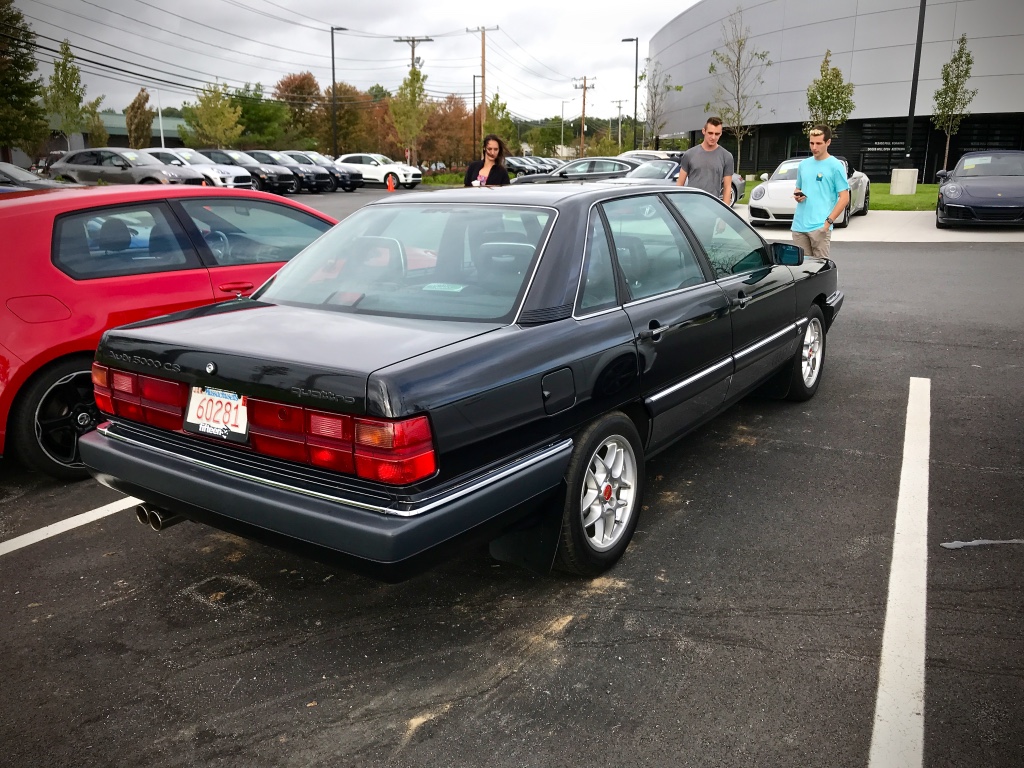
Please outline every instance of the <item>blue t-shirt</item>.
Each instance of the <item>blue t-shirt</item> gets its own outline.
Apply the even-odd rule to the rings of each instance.
[[[806,201],[797,204],[791,230],[797,232],[809,232],[822,229],[838,200],[840,192],[850,189],[843,162],[830,155],[826,160],[819,161],[812,157],[806,158],[799,163],[797,174],[797,186],[806,196]]]

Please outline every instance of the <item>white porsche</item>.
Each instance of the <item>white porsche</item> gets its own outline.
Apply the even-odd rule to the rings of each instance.
[[[336,158],[337,163],[356,167],[362,173],[364,181],[386,184],[390,175],[395,187],[400,185],[408,189],[412,189],[423,180],[421,170],[413,166],[395,162],[386,156],[374,153],[350,153]]]
[[[766,174],[761,174],[762,183],[752,190],[748,206],[748,216],[751,224],[755,226],[763,224],[781,224],[790,225],[794,217],[796,205],[793,195],[796,185],[797,167],[804,158],[791,158],[782,162],[770,177]],[[835,227],[846,227],[852,215],[866,215],[869,209],[870,199],[870,184],[866,174],[851,168],[844,157],[836,155],[846,168],[848,181],[851,189],[850,202],[841,218],[835,222]]]

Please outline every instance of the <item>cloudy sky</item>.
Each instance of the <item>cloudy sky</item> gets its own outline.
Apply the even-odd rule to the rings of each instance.
[[[623,37],[638,37],[641,72],[652,34],[698,0],[625,6],[598,1],[587,3],[522,0],[493,4],[455,0],[378,0],[342,3],[335,0],[91,0],[14,0],[38,36],[38,45],[56,50],[66,37],[78,56],[88,99],[105,94],[104,106],[123,110],[143,85],[167,107],[195,100],[196,88],[216,80],[233,88],[260,81],[268,93],[283,75],[310,70],[323,87],[331,82],[330,26],[348,28],[335,33],[335,63],[337,79],[365,89],[377,82],[393,92],[409,69],[412,46],[395,38],[431,37],[433,41],[416,43],[416,56],[422,59],[429,95],[440,98],[453,92],[471,101],[475,75],[480,72],[481,36],[478,27],[487,27],[487,94],[497,91],[516,117],[531,119],[549,117],[564,112],[566,119],[580,115],[582,90],[574,88],[573,79],[588,76],[587,113],[605,117],[617,114],[616,100],[622,100],[623,115],[633,110],[634,44],[621,42]],[[37,56],[41,76],[49,78],[54,54],[41,48]]]

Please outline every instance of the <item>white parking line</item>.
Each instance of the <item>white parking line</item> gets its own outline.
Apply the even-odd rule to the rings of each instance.
[[[875,713],[868,768],[918,768],[923,765],[925,686],[927,556],[927,531],[930,435],[930,379],[910,378],[902,468],[897,509]]]
[[[139,499],[132,497],[125,498],[71,518],[66,519],[37,530],[0,543],[0,557],[38,542],[113,514],[141,503]]]

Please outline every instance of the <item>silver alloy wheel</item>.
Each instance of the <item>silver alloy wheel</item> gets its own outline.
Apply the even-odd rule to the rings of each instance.
[[[817,317],[811,317],[809,321],[803,337],[801,364],[804,385],[808,388],[812,388],[820,375],[823,343],[823,328]]]
[[[604,440],[590,458],[581,494],[580,509],[583,531],[589,546],[596,551],[604,552],[614,547],[627,529],[635,510],[637,478],[637,460],[630,442],[620,435],[611,435]]]

